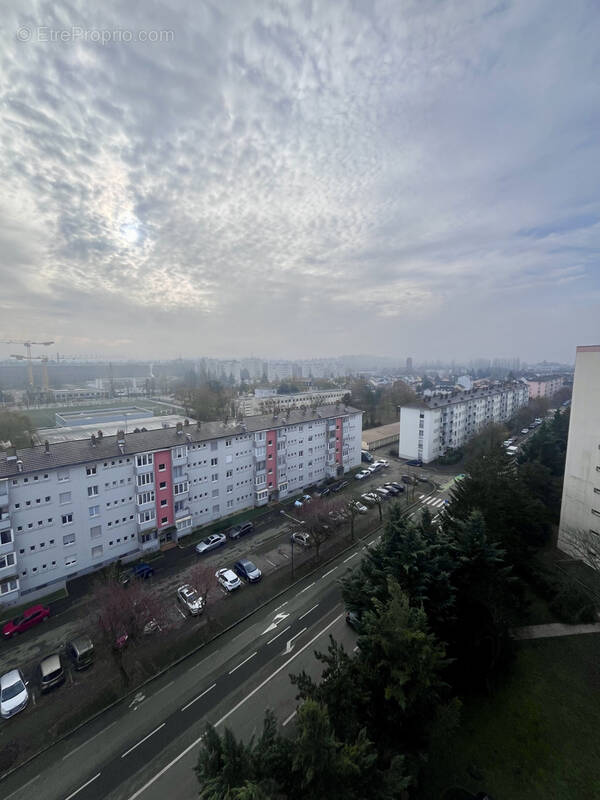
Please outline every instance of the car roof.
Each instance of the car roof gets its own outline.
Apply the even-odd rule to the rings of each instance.
[[[247,566],[245,565],[250,565],[254,566],[254,564],[250,559],[244,558],[242,558],[238,560],[237,564],[240,565]]]
[[[40,669],[44,672],[51,672],[60,669],[61,665],[60,658],[59,654],[55,653],[50,655],[43,659],[40,663]]]
[[[218,573],[224,577],[227,577],[228,579],[232,577],[236,579],[237,579],[237,577],[233,571],[229,568],[224,568],[220,570],[219,569]]]
[[[20,673],[18,669],[14,669],[4,674],[0,678],[0,687],[4,688],[12,685],[21,679]]]

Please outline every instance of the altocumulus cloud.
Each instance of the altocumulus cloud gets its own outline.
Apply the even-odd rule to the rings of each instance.
[[[0,83],[2,97],[0,165],[4,189],[0,203],[1,311],[7,332],[53,336],[68,348],[89,340],[133,355],[242,354],[251,350],[269,355],[332,354],[352,350],[457,357],[485,352],[569,358],[574,344],[594,335],[599,288],[599,104],[597,47],[600,19],[594,3],[435,2],[117,3],[106,1],[92,9],[89,3],[15,3],[4,14]],[[131,32],[131,41],[40,40],[39,27],[45,30],[118,30]],[[165,41],[140,41],[139,31],[169,31]],[[562,322],[550,325],[549,308]]]

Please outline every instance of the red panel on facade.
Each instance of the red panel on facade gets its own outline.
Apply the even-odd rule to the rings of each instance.
[[[342,465],[342,419],[337,417],[336,422],[336,463]]]
[[[158,529],[175,525],[172,477],[172,470],[171,453],[169,449],[164,451],[155,452],[153,457],[154,465],[155,496],[156,510],[156,520]],[[166,505],[161,505],[161,501],[166,501]],[[165,484],[162,488],[160,484]],[[166,521],[161,521],[166,518]]]
[[[277,430],[269,430],[266,435],[266,459],[267,481],[267,488],[269,492],[277,489]],[[272,470],[271,474],[268,473]]]

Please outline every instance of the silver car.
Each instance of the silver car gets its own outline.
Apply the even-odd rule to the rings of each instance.
[[[230,592],[241,587],[241,582],[238,576],[229,568],[219,569],[215,574],[215,576],[219,584],[228,592]]]
[[[20,670],[14,669],[1,676],[0,681],[0,714],[2,718],[7,719],[23,710],[28,704],[29,696],[26,683]]]
[[[201,554],[212,550],[224,545],[227,539],[226,534],[211,534],[205,539],[198,543],[195,548],[197,553]]]
[[[193,616],[199,615],[202,611],[204,606],[204,601],[195,588],[188,584],[180,586],[177,590],[177,599],[187,610]]]

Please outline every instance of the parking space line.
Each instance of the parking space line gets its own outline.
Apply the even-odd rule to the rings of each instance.
[[[319,603],[317,603],[310,609],[302,614],[298,619],[299,621],[301,620],[310,613],[316,609],[319,605]]]
[[[256,651],[235,667],[234,668],[230,670],[228,674],[230,675],[234,672],[241,667],[255,656],[257,655],[257,651]]]
[[[185,705],[179,710],[184,711],[209,692],[216,687],[216,683],[205,690],[191,701]]]
[[[76,792],[71,793],[65,800],[70,800],[74,797],[81,791],[85,788],[100,776],[101,772],[98,772],[94,777],[89,780],[75,791]]]
[[[291,625],[289,625],[265,644],[267,644],[267,645],[271,643],[276,640],[280,636],[291,628]]]
[[[273,562],[269,559],[267,557],[266,561],[271,565],[274,567],[277,567],[277,564]]]
[[[139,746],[148,739],[156,733],[166,725],[166,722],[163,722],[149,734],[139,741],[137,743],[124,753],[122,754],[121,758],[125,757]]]

